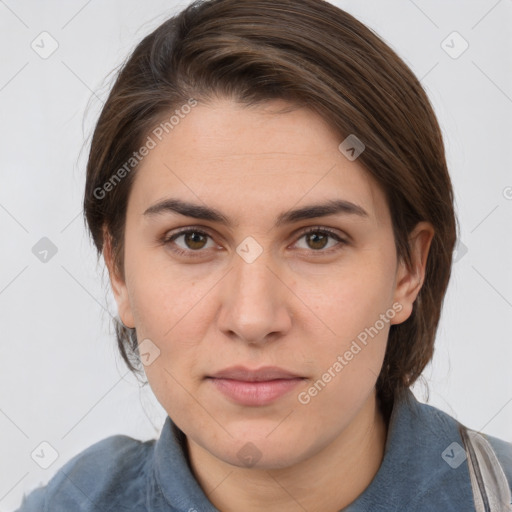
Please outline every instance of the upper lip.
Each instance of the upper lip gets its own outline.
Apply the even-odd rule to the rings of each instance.
[[[252,370],[242,366],[237,366],[233,367],[227,368],[209,376],[212,378],[221,378],[251,382],[258,382],[279,379],[287,379],[302,378],[301,376],[287,370],[273,366],[267,366]]]

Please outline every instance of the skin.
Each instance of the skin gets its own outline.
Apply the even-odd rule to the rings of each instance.
[[[104,253],[121,319],[126,326],[136,327],[139,343],[148,338],[161,353],[145,370],[151,389],[174,422],[186,434],[191,463],[195,476],[213,504],[221,511],[337,511],[355,500],[371,482],[381,464],[388,429],[376,401],[375,384],[383,362],[390,325],[407,320],[424,278],[426,260],[433,233],[431,225],[421,222],[411,234],[413,263],[409,268],[397,259],[389,210],[383,192],[357,160],[351,162],[337,149],[342,139],[314,111],[296,108],[280,100],[249,107],[221,98],[206,104],[200,103],[142,160],[129,198],[125,231],[124,280],[113,263],[108,237]],[[266,406],[247,406],[233,403],[204,377],[235,364],[255,368],[274,364],[305,377],[294,390]],[[309,389],[349,347],[358,334],[374,324],[394,304],[402,308],[336,376],[306,404],[299,403],[298,394]],[[336,214],[274,227],[275,217],[288,210],[329,200],[343,199],[359,205],[368,215]],[[143,214],[150,206],[171,197],[218,209],[232,222],[229,226],[167,212],[156,215]],[[250,264],[235,251],[248,235],[257,241],[263,252]],[[330,237],[323,241],[304,234],[305,229],[329,228],[345,242]],[[166,244],[162,241],[184,227],[193,227],[209,236],[180,237]],[[236,454],[246,445],[261,457],[250,467]],[[172,247],[186,251],[182,256],[173,252]]]

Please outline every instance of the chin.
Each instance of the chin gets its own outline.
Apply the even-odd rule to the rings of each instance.
[[[230,439],[228,444],[224,446],[220,444],[211,447],[211,453],[216,457],[230,464],[241,468],[267,470],[286,468],[300,462],[309,456],[309,451],[314,451],[312,446],[307,447],[302,439],[298,436],[280,435],[276,432],[272,432],[272,428],[275,428],[275,423],[271,429],[266,428],[261,431],[253,430],[243,435],[232,434],[235,439]]]

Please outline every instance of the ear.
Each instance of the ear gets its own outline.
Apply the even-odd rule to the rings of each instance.
[[[103,231],[104,235],[103,255],[109,274],[110,282],[115,300],[117,304],[119,316],[123,324],[127,327],[134,328],[135,326],[128,292],[125,280],[120,274],[119,270],[115,264],[113,254],[111,236],[105,227]]]
[[[397,270],[395,284],[394,303],[400,304],[402,308],[391,321],[391,324],[399,324],[407,320],[411,314],[413,309],[413,305],[420,291],[424,281],[427,259],[434,234],[434,228],[429,222],[419,222],[409,236],[409,242],[411,253],[411,263],[409,267],[404,261],[399,261]]]

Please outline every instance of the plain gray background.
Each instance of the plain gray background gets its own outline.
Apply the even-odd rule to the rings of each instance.
[[[67,460],[97,440],[120,433],[144,440],[158,436],[165,414],[148,387],[141,388],[118,357],[109,317],[116,312],[105,278],[84,229],[80,210],[89,137],[113,76],[107,77],[147,34],[187,2],[118,0],[20,2],[0,0],[0,149],[0,230],[1,236],[0,273],[0,511],[18,507],[22,494],[47,481]],[[446,411],[470,427],[512,442],[512,229],[512,69],[509,58],[512,53],[512,0],[442,0],[344,1],[333,1],[378,32],[409,64],[427,90],[443,128],[449,164],[455,188],[461,240],[439,332],[434,360],[423,373],[430,389],[430,403]],[[58,252],[43,263],[32,251],[41,238],[48,237]],[[41,442],[49,443],[58,454],[52,464],[45,470],[32,459],[31,453],[45,453],[46,463],[51,462],[53,451]],[[423,384],[413,387],[419,400],[427,400]],[[40,52],[52,50],[52,44],[59,45],[50,57]]]

